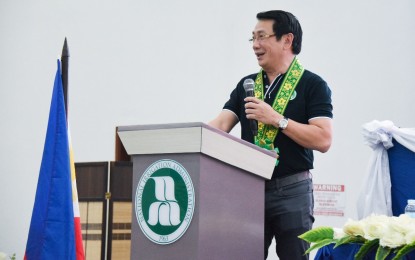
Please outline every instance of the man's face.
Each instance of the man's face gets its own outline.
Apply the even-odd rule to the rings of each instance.
[[[258,63],[264,70],[275,67],[278,61],[282,54],[283,47],[282,40],[277,41],[273,31],[273,20],[259,20],[256,25],[252,34],[254,39],[253,44],[253,49],[257,57]]]

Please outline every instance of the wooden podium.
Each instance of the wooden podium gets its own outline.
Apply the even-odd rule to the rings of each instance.
[[[265,150],[202,123],[174,124],[123,126],[118,127],[118,134],[128,154],[132,156],[133,166],[133,207],[131,245],[131,259],[149,260],[164,259],[264,259],[264,180],[271,178],[275,164],[276,156],[274,152]]]

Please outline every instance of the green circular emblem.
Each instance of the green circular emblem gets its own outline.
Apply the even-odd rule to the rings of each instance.
[[[294,100],[296,98],[297,94],[297,93],[294,89],[294,91],[291,96],[290,99],[290,100]]]
[[[168,159],[164,159],[155,162],[148,167],[143,174],[140,179],[137,187],[135,199],[135,210],[138,223],[142,231],[146,237],[155,243],[164,245],[172,243],[176,241],[185,233],[191,222],[193,215],[195,204],[195,197],[193,183],[186,169],[179,163],[173,160]]]

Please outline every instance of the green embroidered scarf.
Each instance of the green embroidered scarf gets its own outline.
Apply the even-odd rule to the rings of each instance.
[[[297,57],[295,57],[290,66],[286,74],[279,90],[274,101],[272,106],[274,110],[282,115],[285,111],[287,105],[297,85],[303,74],[304,70],[303,66],[298,61]],[[255,137],[255,143],[256,145],[269,150],[275,150],[278,154],[278,148],[274,148],[274,141],[278,133],[279,128],[276,128],[272,125],[266,125],[261,122],[258,122],[258,133]],[[254,91],[255,97],[261,100],[264,100],[263,85],[263,70],[261,69],[256,78]]]

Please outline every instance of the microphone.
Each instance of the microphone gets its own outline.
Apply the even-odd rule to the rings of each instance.
[[[254,97],[254,88],[255,84],[253,79],[248,78],[244,80],[243,86],[245,90],[247,98],[248,97]],[[258,125],[257,121],[253,119],[249,119],[249,122],[250,128],[254,136],[256,136],[258,132]]]

